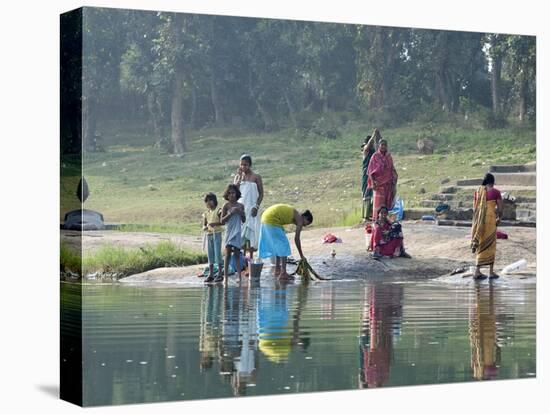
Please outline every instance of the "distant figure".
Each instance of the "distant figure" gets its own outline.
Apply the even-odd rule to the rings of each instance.
[[[228,267],[232,252],[235,262],[235,267],[239,281],[241,278],[241,262],[240,258],[241,238],[241,223],[244,223],[246,219],[243,205],[237,201],[241,197],[241,193],[236,185],[230,184],[226,189],[223,196],[227,203],[223,206],[221,214],[220,223],[226,225],[226,231],[224,243],[225,247],[224,276],[220,275],[215,279],[215,282],[222,281],[225,275],[225,283],[227,283]]]
[[[313,220],[312,213],[308,210],[301,213],[290,205],[284,204],[276,204],[265,210],[261,218],[261,228],[259,244],[259,255],[261,259],[276,256],[275,275],[281,280],[290,280],[295,278],[289,275],[286,270],[286,259],[291,253],[290,245],[284,230],[285,225],[296,224],[295,241],[296,247],[301,258],[304,259],[300,239],[302,228],[311,224]]]
[[[393,207],[396,193],[396,188],[398,176],[397,172],[394,166],[393,159],[388,150],[388,142],[384,139],[379,140],[379,148],[372,156],[368,166],[368,188],[372,188],[374,193],[373,198],[373,220],[376,220],[376,215],[381,206],[386,206],[390,211]]]
[[[375,223],[371,241],[371,247],[373,251],[373,257],[377,258],[382,256],[411,258],[411,256],[405,251],[403,233],[402,234],[401,224],[397,222],[391,223],[388,219],[388,209],[383,205],[378,211],[378,218]]]
[[[252,164],[251,155],[245,154],[240,157],[240,165],[234,178],[234,183],[239,189],[242,195],[238,201],[244,205],[246,220],[242,228],[242,238],[244,254],[246,255],[247,249],[250,253],[250,259],[252,262],[254,251],[258,250],[258,244],[261,224],[259,214],[260,205],[263,199],[263,185],[261,176],[253,172],[251,168]]]
[[[205,283],[210,283],[214,281],[214,264],[218,264],[218,275],[221,276],[223,262],[221,252],[221,247],[223,227],[220,221],[221,214],[221,210],[218,206],[217,196],[213,193],[206,193],[204,200],[207,209],[205,213],[203,213],[203,230],[206,234],[208,262],[209,266],[209,274],[205,279]],[[222,279],[217,280],[221,281]]]
[[[362,217],[365,221],[371,219],[372,213],[372,196],[373,190],[368,185],[368,166],[372,156],[377,150],[379,143],[382,138],[379,130],[377,128],[373,131],[373,135],[368,135],[361,146],[363,159],[362,166],[362,201],[363,199]]]
[[[472,222],[471,243],[472,253],[476,253],[476,268],[473,278],[478,280],[488,277],[481,273],[480,268],[483,266],[489,266],[490,279],[494,279],[499,277],[494,271],[494,264],[496,253],[496,228],[500,221],[503,210],[503,203],[500,191],[494,188],[495,178],[491,173],[487,173],[484,178],[482,184],[475,193],[474,200],[474,213]]]

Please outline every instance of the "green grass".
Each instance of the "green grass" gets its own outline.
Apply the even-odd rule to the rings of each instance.
[[[125,249],[121,247],[109,245],[102,246],[97,252],[91,253],[87,253],[83,258],[83,272],[85,275],[99,271],[103,273],[116,273],[118,277],[122,277],[142,272],[161,267],[177,267],[203,263],[206,263],[206,256],[202,253],[191,252],[182,249],[172,242],[163,241],[153,246],[148,246],[138,249]]]
[[[240,155],[245,152],[252,154],[255,171],[262,175],[265,188],[264,207],[280,202],[290,203],[299,208],[310,208],[314,215],[314,226],[352,225],[359,218],[361,210],[361,157],[359,146],[364,136],[373,128],[354,121],[343,127],[341,138],[335,140],[298,137],[293,130],[264,134],[232,129],[211,129],[190,132],[189,137],[189,152],[181,158],[172,156],[152,147],[145,126],[118,122],[101,126],[107,153],[85,153],[83,170],[90,188],[90,196],[84,207],[102,212],[107,222],[123,223],[125,231],[157,231],[188,234],[200,234],[200,216],[204,209],[203,196],[205,192],[214,191],[222,204],[221,194],[231,179]],[[448,178],[452,183],[458,179],[482,176],[491,164],[522,163],[535,160],[536,152],[535,132],[529,129],[511,128],[499,130],[487,130],[464,126],[447,125],[428,128],[422,125],[412,125],[405,127],[381,130],[388,142],[399,174],[398,193],[404,200],[406,208],[415,207],[431,193],[439,190],[442,180]],[[65,176],[61,190],[67,200],[76,199],[72,176],[79,171],[69,165],[61,170]],[[419,156],[416,150],[416,140],[428,136],[436,142],[434,155]],[[73,204],[66,200],[62,214]],[[479,160],[480,165],[471,166],[473,160]]]
[[[70,271],[79,275],[81,275],[82,265],[82,259],[80,253],[73,250],[68,247],[65,243],[61,243],[60,252],[60,257],[61,271],[64,272]]]

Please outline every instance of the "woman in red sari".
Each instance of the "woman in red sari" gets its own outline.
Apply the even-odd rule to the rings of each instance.
[[[373,220],[376,220],[377,213],[381,206],[386,206],[390,211],[393,207],[396,191],[396,187],[398,176],[394,166],[392,157],[388,150],[387,140],[383,139],[379,143],[379,147],[370,160],[368,167],[368,188],[372,188],[374,192],[373,199]]]
[[[378,209],[378,220],[375,222],[373,234],[371,240],[374,258],[379,258],[383,256],[412,258],[405,250],[403,235],[400,224],[397,222],[391,223],[388,219],[388,210],[384,205]]]

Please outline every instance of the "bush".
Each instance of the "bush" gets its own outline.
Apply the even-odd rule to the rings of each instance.
[[[507,127],[508,123],[506,116],[502,113],[498,113],[496,114],[491,111],[487,111],[487,114],[483,118],[483,124],[485,128],[492,129],[501,129]]]

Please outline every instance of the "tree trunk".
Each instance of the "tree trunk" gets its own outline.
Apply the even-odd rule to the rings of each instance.
[[[293,106],[289,96],[288,91],[284,91],[284,96],[288,111],[289,115],[289,117],[293,125],[295,126],[297,125],[296,114],[295,110]]]
[[[220,102],[219,95],[215,79],[215,74],[211,74],[210,83],[211,101],[213,106],[214,112],[214,122],[217,126],[223,124],[224,120],[223,108]]]
[[[147,105],[149,113],[153,135],[154,141],[154,146],[160,146],[164,137],[164,133],[162,121],[162,115],[160,105],[157,94],[153,90],[147,96]]]
[[[259,112],[262,119],[264,125],[263,129],[266,131],[270,131],[274,130],[275,123],[273,118],[269,112],[270,111],[266,110],[262,103],[261,103],[259,99],[255,100],[257,106],[258,112]]]
[[[191,129],[194,129],[196,125],[197,102],[198,101],[197,96],[197,88],[193,85],[192,92],[192,104],[190,118],[189,124]]]
[[[96,137],[97,113],[96,114],[97,106],[94,100],[89,97],[83,99],[83,147],[93,152],[98,150],[96,141]]]
[[[501,109],[500,102],[501,101],[500,94],[501,75],[502,63],[502,57],[496,53],[493,57],[491,75],[492,106],[493,113],[496,114],[500,113]]]
[[[180,68],[175,75],[174,85],[172,98],[171,119],[171,125],[172,129],[171,133],[172,143],[172,151],[174,154],[181,155],[186,152],[186,143],[184,131],[183,106],[184,96],[184,75]]]
[[[524,76],[521,76],[519,91],[519,103],[518,114],[519,120],[522,124],[525,121],[527,109],[527,82]]]

